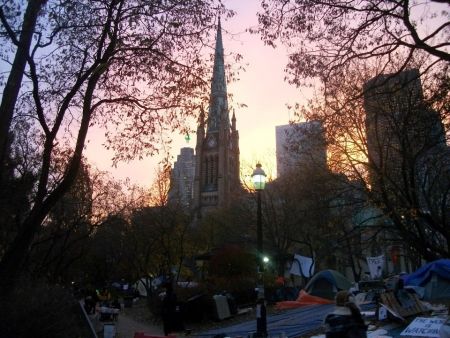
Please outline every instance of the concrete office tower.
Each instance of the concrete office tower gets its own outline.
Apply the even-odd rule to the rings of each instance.
[[[276,126],[276,149],[277,171],[277,176],[282,177],[288,174],[292,169],[297,171],[308,168],[327,169],[327,160],[325,136],[324,130],[321,122],[317,121],[310,121],[301,123]]]
[[[168,193],[169,202],[174,203],[179,203],[183,207],[189,210],[192,206],[193,198],[193,192],[195,172],[195,160],[194,149],[189,147],[182,148],[173,167],[171,175],[169,195]]]
[[[216,38],[215,55],[208,114],[205,121],[205,112],[201,112],[197,131],[195,176],[194,187],[194,207],[198,216],[203,215],[211,209],[228,206],[235,192],[240,190],[239,159],[239,135],[236,129],[236,119],[234,113],[230,122],[227,97],[227,92],[224,61],[224,54],[220,21],[219,19]]]
[[[370,166],[369,177],[372,189],[379,191],[382,187],[387,188],[397,189],[401,186],[407,186],[414,180],[423,181],[425,173],[428,169],[425,163],[429,163],[431,158],[445,147],[445,132],[439,114],[426,106],[424,102],[420,74],[416,68],[396,74],[390,74],[380,75],[366,82],[364,86],[364,107],[366,111],[366,128],[367,144]]]

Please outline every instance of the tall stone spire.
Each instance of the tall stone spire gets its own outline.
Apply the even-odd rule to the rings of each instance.
[[[218,131],[221,128],[229,126],[229,120],[226,83],[224,60],[224,52],[222,38],[220,17],[219,16],[216,38],[214,65],[211,85],[210,102],[207,129],[208,132]]]
[[[194,185],[194,199],[193,208],[199,218],[214,209],[228,207],[235,197],[236,192],[240,190],[239,161],[239,137],[236,128],[236,118],[234,114],[231,123],[229,116],[224,61],[224,53],[220,20],[219,18],[217,30],[213,73],[211,81],[211,90],[208,115],[206,122],[206,132],[203,117],[203,110],[201,113],[197,132],[196,161]]]

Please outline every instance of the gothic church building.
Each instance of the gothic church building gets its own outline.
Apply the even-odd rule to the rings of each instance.
[[[214,209],[229,206],[235,192],[240,191],[239,156],[239,135],[236,129],[236,120],[234,112],[230,122],[227,95],[227,91],[224,62],[224,53],[220,19],[219,19],[216,38],[215,53],[208,116],[201,112],[197,132],[195,163],[195,170],[193,196],[193,208],[199,217]]]

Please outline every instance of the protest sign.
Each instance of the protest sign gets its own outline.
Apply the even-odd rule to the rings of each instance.
[[[441,327],[444,323],[445,319],[435,317],[435,318],[416,317],[400,335],[402,336],[417,337],[440,338],[439,332]]]

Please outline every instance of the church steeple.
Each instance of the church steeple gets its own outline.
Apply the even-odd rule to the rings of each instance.
[[[213,209],[229,206],[236,192],[240,188],[239,163],[239,137],[236,128],[236,118],[234,114],[231,123],[229,118],[224,60],[224,51],[222,39],[221,24],[219,17],[217,29],[213,72],[211,82],[211,89],[208,114],[206,121],[204,121],[204,112],[201,112],[197,131],[196,162],[194,186],[194,209],[199,217]]]
[[[207,131],[210,132],[217,131],[221,127],[229,127],[229,122],[228,107],[226,82],[224,60],[224,51],[222,37],[220,17],[219,16],[216,37],[214,64],[211,86],[210,101],[209,114],[208,118]]]

